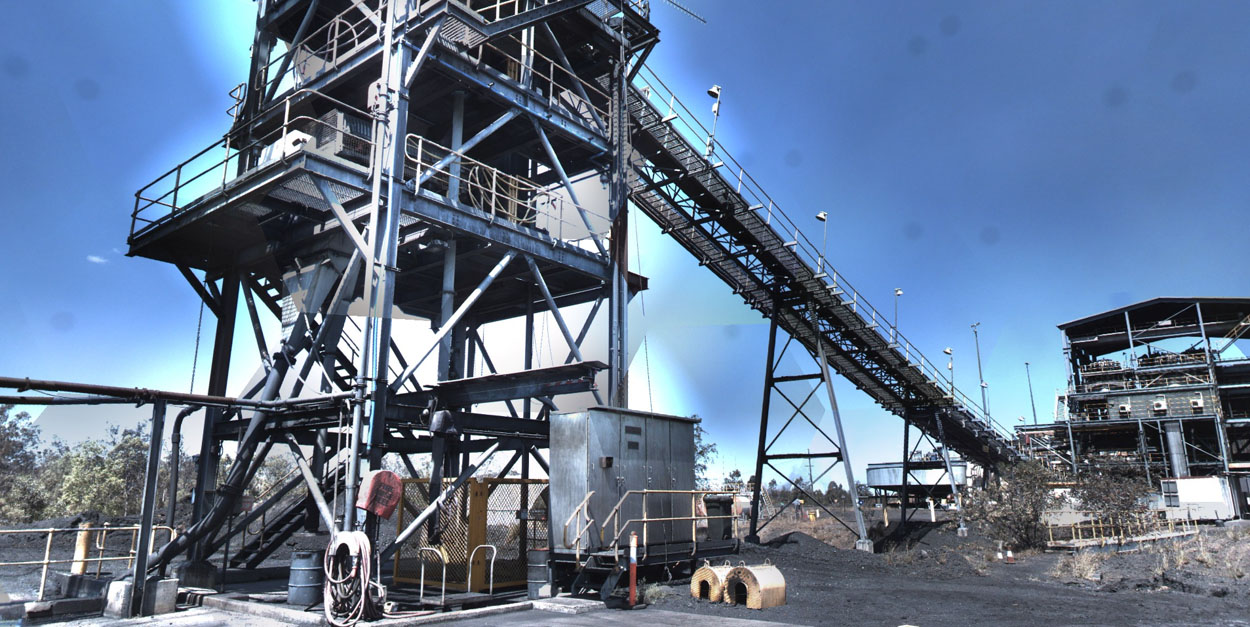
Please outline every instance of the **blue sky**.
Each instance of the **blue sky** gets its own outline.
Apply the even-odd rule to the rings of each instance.
[[[828,260],[882,311],[891,311],[892,289],[901,287],[900,328],[937,363],[943,346],[954,347],[957,384],[971,394],[977,389],[971,323],[981,321],[981,349],[993,413],[1005,423],[1030,414],[1023,362],[1031,362],[1039,414],[1045,419],[1065,378],[1057,323],[1155,296],[1244,296],[1250,270],[1240,220],[1250,198],[1250,75],[1250,6],[1239,2],[773,2],[683,0],[709,21],[701,25],[661,1],[652,4],[662,40],[648,63],[697,111],[711,118],[705,88],[716,82],[725,90],[717,136],[814,241],[820,241],[816,211],[830,213]],[[199,302],[172,266],[123,256],[134,191],[225,131],[230,89],[245,78],[255,4],[247,0],[200,2],[74,2],[14,5],[0,30],[0,132],[4,265],[0,278],[0,374],[184,390],[189,384]],[[634,407],[703,416],[727,467],[748,468],[754,454],[767,326],[721,283],[641,218],[637,258],[653,289],[635,307],[634,327],[648,338],[632,369]],[[902,423],[841,382],[839,399],[856,466],[898,457]],[[64,438],[87,433],[122,409],[49,415],[45,423]],[[254,368],[250,339],[240,334],[238,373]],[[806,448],[811,432],[795,434],[792,447]]]

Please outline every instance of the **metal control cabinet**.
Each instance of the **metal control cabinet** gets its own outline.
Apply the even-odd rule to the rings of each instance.
[[[694,427],[698,419],[687,418],[612,408],[591,408],[586,411],[552,415],[550,434],[550,493],[552,550],[558,552],[588,551],[611,545],[616,525],[609,517],[618,502],[622,502],[619,518],[626,539],[630,530],[638,532],[640,545],[645,537],[640,523],[626,527],[626,521],[642,519],[645,497],[647,519],[691,517],[691,495],[656,494],[634,495],[621,501],[629,490],[694,490]],[[692,524],[681,521],[647,522],[646,544],[653,545],[692,542]],[[592,490],[586,506],[594,522],[590,531],[575,541],[577,521],[564,526]],[[600,540],[601,524],[605,529]]]

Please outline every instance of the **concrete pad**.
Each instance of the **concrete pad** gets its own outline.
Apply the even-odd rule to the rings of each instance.
[[[714,624],[718,627],[773,627],[786,624],[781,623],[716,616],[710,616],[655,609],[595,612],[592,623],[601,627],[635,627],[639,625],[681,627],[688,627],[693,624]],[[465,627],[514,625],[521,626],[578,626],[588,624],[590,619],[586,616],[562,615],[536,610],[531,610],[486,618],[466,618],[457,623]]]
[[[283,606],[248,601],[243,598],[233,598],[226,595],[218,594],[203,597],[201,603],[203,607],[224,610],[299,625],[321,625],[325,621],[322,612],[306,612]]]
[[[542,599],[532,601],[532,607],[536,610],[566,614],[581,614],[597,610],[602,610],[606,608],[602,601],[569,597],[556,597],[558,598]]]
[[[513,615],[532,611],[530,601],[500,605],[450,612],[444,612],[408,618],[387,619],[369,624],[373,626],[396,627],[404,627],[456,621],[471,621],[485,625],[492,625],[504,622],[506,615]]]

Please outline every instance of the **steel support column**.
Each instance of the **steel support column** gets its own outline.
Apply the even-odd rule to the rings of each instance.
[[[763,470],[765,462],[767,439],[767,432],[772,391],[774,383],[774,359],[777,330],[778,326],[775,318],[770,318],[769,335],[766,366],[764,376],[764,385],[755,471],[749,532],[745,540],[759,544],[758,528],[759,509],[763,487]]]
[[[844,466],[848,489],[851,494],[852,505],[859,537],[856,543],[856,549],[869,552],[873,552],[873,543],[868,537],[861,508],[853,471],[847,449],[846,440],[833,386],[832,379],[824,349],[824,339],[818,335],[816,339],[818,357],[824,384],[828,397],[832,417],[835,423],[835,428],[838,440],[837,444],[841,455],[841,462]]]
[[[147,581],[148,551],[152,538],[156,501],[156,487],[160,462],[160,453],[163,436],[166,411],[166,401],[158,400],[153,403],[152,418],[144,485],[142,496],[140,527],[132,573],[133,593],[131,608],[131,614],[143,614],[143,597]]]
[[[214,339],[212,360],[206,393],[211,396],[222,396],[226,395],[241,278],[236,271],[223,276],[219,304],[219,313]],[[220,446],[214,434],[216,425],[222,418],[224,411],[220,408],[207,408],[205,415],[201,439],[193,508],[192,524],[202,521],[212,505],[217,481],[217,471],[220,458]],[[195,561],[207,559],[202,542],[197,542],[191,549],[190,560]]]

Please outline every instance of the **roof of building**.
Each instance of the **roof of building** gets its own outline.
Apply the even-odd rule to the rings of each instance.
[[[1200,333],[1198,326],[1199,309],[1208,333],[1218,336],[1250,315],[1250,298],[1206,297],[1160,297],[1128,305],[1090,316],[1058,325],[1069,338],[1089,338],[1104,336],[1099,344],[1112,344],[1127,343],[1127,338],[1114,337],[1124,334],[1127,315],[1133,327],[1135,337],[1166,336],[1185,334],[1182,329]]]

